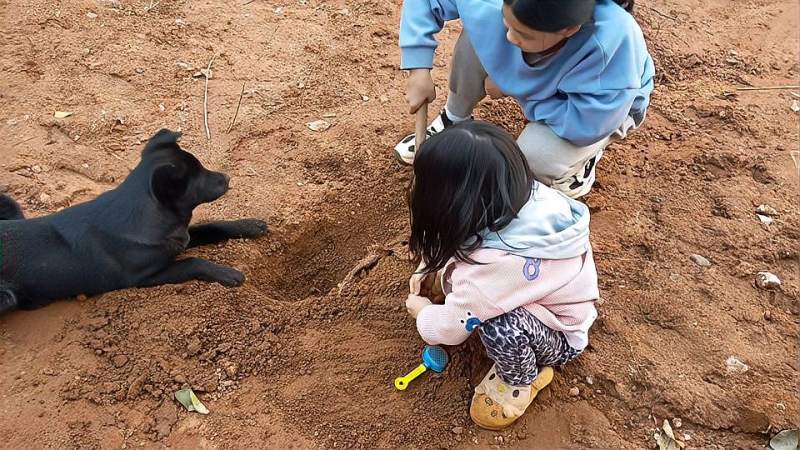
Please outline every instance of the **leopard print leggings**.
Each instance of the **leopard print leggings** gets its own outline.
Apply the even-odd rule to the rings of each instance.
[[[504,383],[514,386],[526,386],[531,384],[538,374],[539,367],[562,365],[577,357],[583,351],[572,348],[568,343],[563,333],[550,329],[525,308],[519,308],[510,312],[488,320],[482,323],[480,335],[488,355],[496,363],[496,372]]]

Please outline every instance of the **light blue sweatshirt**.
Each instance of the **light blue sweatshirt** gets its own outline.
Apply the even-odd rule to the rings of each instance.
[[[404,0],[400,30],[401,69],[432,68],[433,56],[438,43],[433,36],[442,29],[444,22],[460,18],[479,59],[489,76],[502,92],[518,99],[528,120],[546,123],[558,136],[580,146],[591,145],[605,138],[622,125],[629,114],[638,126],[644,118],[653,87],[654,65],[646,47],[642,31],[632,16],[612,0],[597,0],[592,22],[583,25],[580,31],[568,39],[565,45],[553,55],[533,65],[527,64],[521,50],[506,39],[507,30],[503,23],[502,0]]]
[[[567,259],[583,255],[590,250],[589,232],[590,214],[586,205],[538,182],[534,182],[530,199],[521,209],[515,219],[497,233],[486,230],[480,233],[483,240],[481,247],[502,250],[522,257],[548,259]]]

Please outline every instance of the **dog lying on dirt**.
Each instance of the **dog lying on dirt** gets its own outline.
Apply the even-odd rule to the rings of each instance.
[[[255,238],[268,232],[266,222],[255,219],[213,222],[189,227],[194,207],[216,200],[228,191],[229,179],[226,175],[205,169],[197,159],[178,145],[179,134],[163,128],[151,138],[143,150],[140,163],[118,187],[90,201],[41,218],[25,219],[19,205],[7,195],[0,195],[0,312],[11,309],[32,309],[46,305],[58,299],[82,295],[92,295],[120,289],[182,283],[191,280],[214,282],[227,286],[238,286],[244,282],[244,275],[239,271],[198,258],[175,259],[187,248],[237,238]]]

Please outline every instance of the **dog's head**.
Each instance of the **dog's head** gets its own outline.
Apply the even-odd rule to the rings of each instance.
[[[147,143],[142,154],[143,161],[149,161],[150,175],[150,189],[154,198],[163,205],[183,211],[190,211],[198,205],[216,200],[227,192],[229,187],[229,177],[222,173],[208,170],[191,154],[181,149],[178,143],[181,134],[167,129],[161,129]]]

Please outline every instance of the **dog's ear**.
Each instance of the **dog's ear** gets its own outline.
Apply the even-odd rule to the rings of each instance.
[[[153,171],[150,182],[153,195],[161,204],[174,204],[180,197],[184,195],[188,187],[188,181],[184,169],[173,164],[166,164],[158,167]]]
[[[178,142],[181,136],[181,132],[174,132],[165,128],[160,130],[154,135],[150,139],[147,143],[142,153],[143,156],[154,151],[164,148],[173,148],[175,149],[180,148]]]

